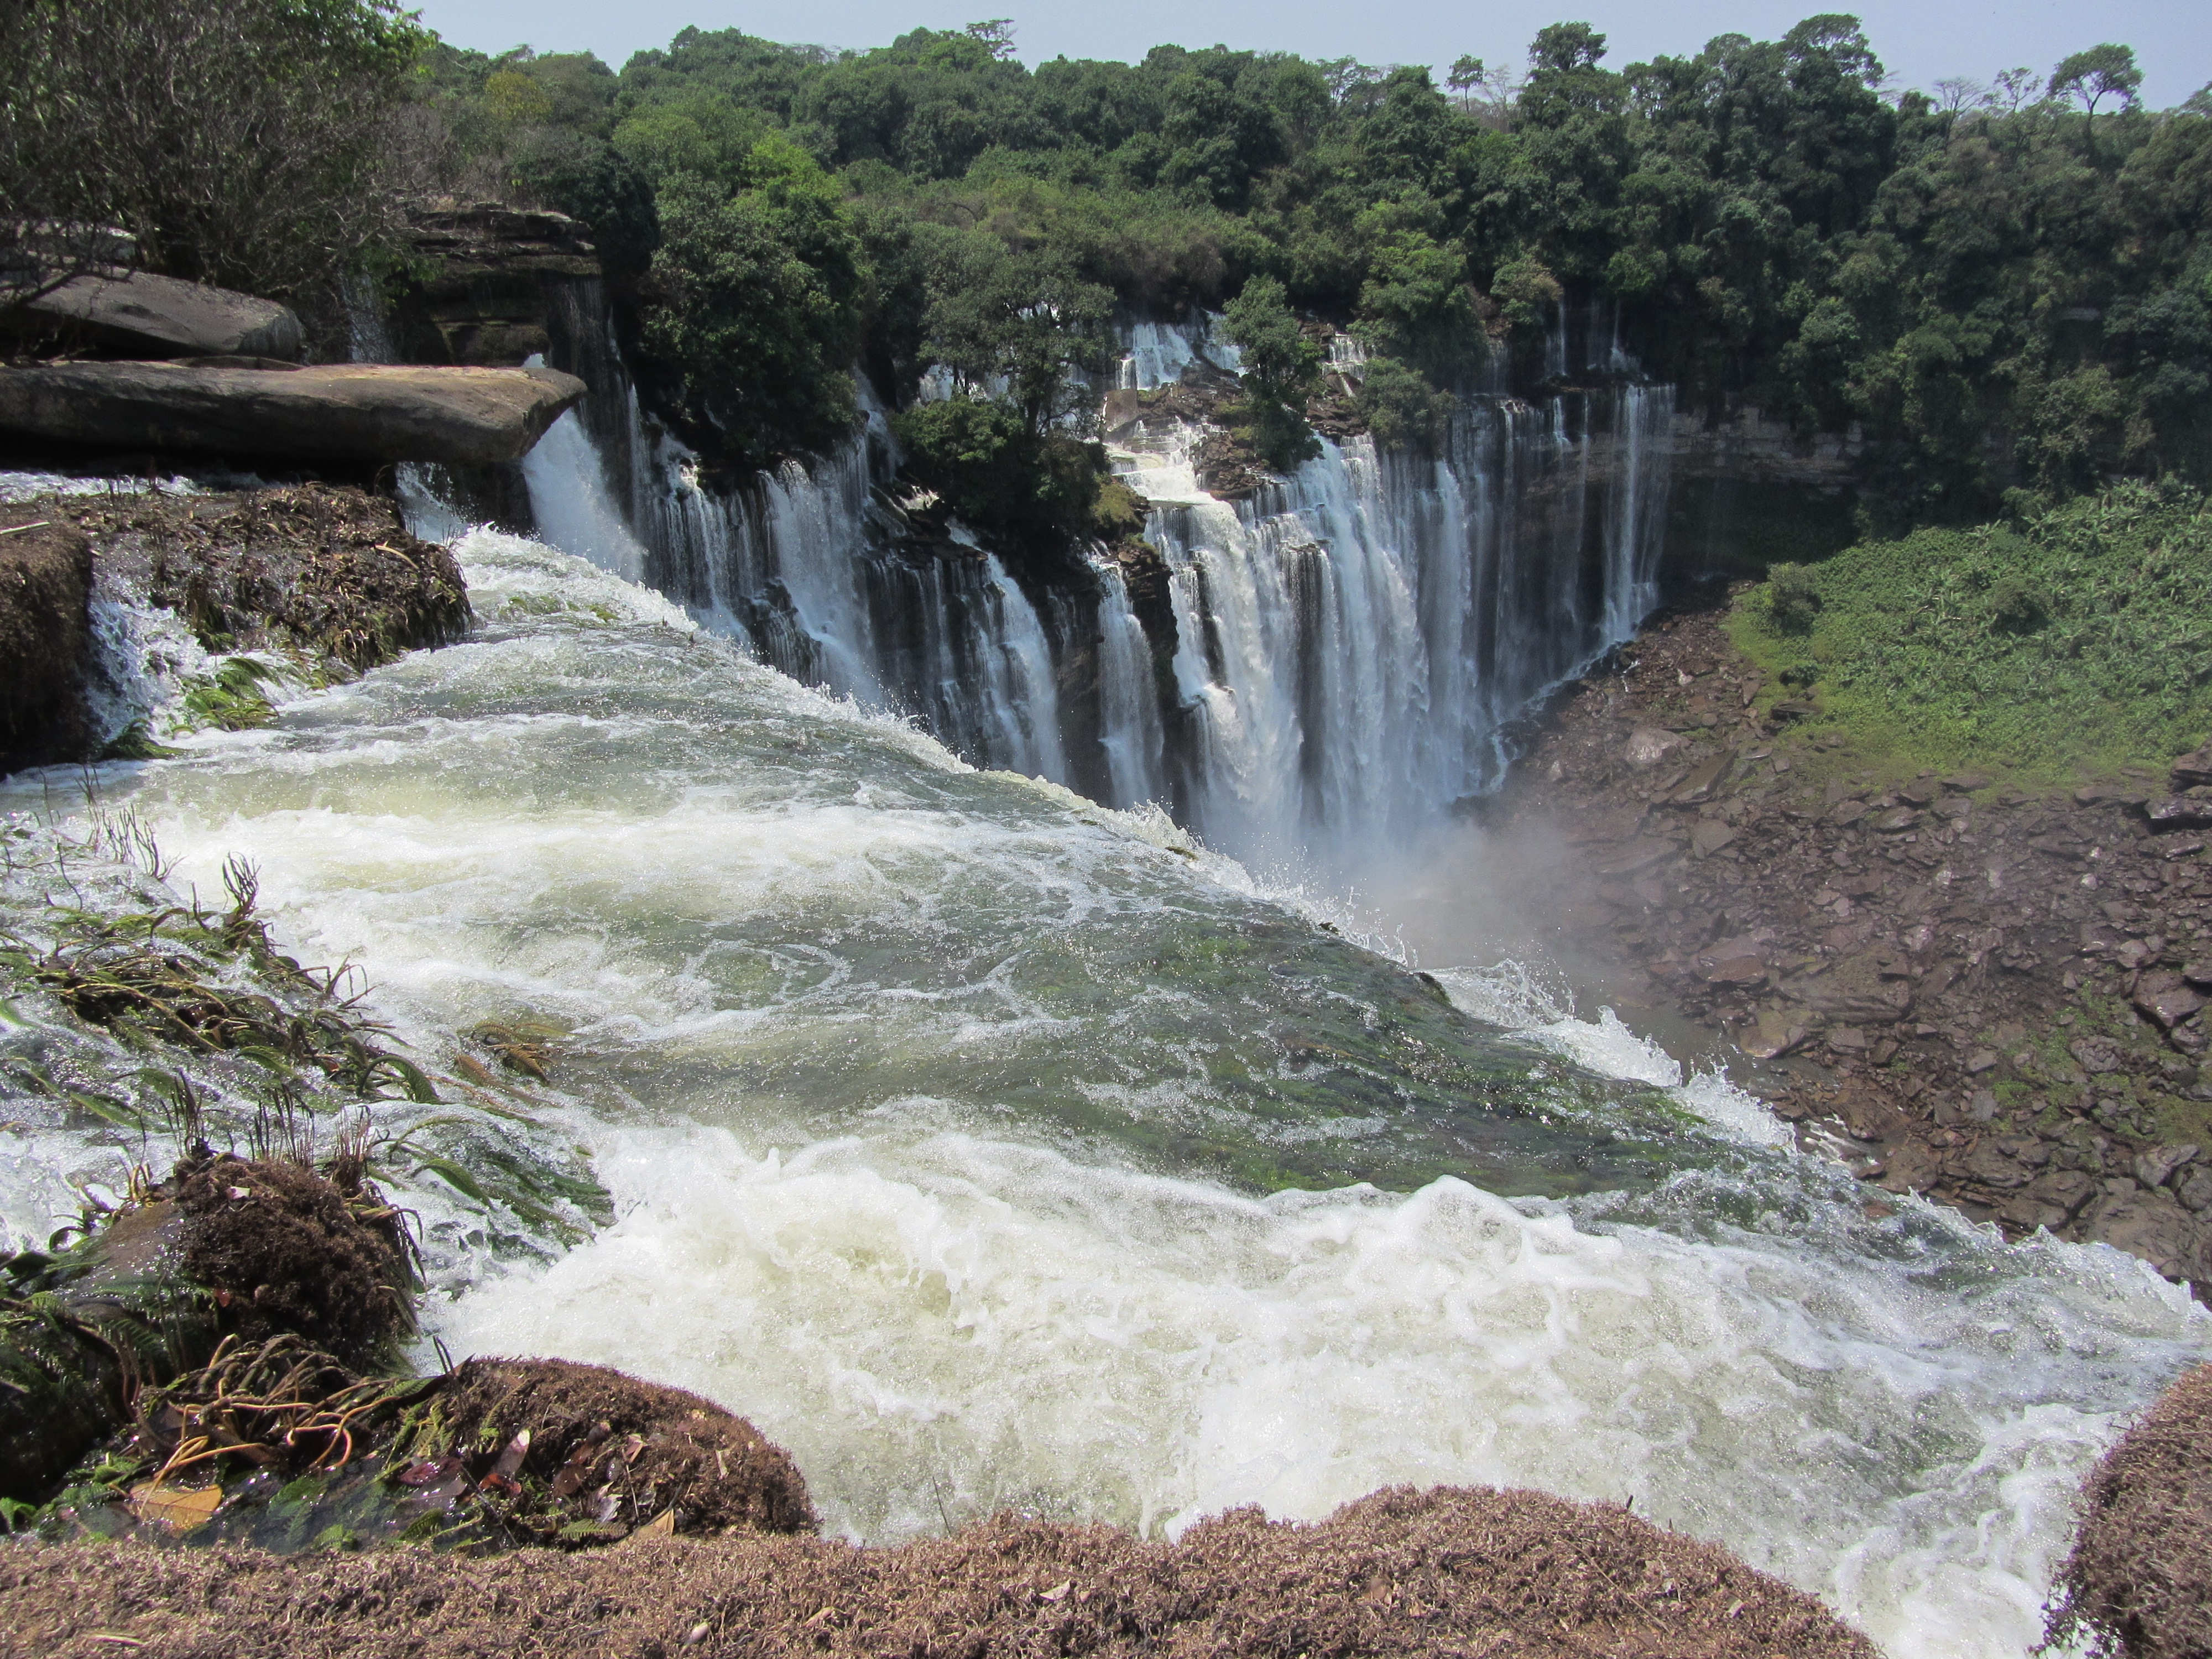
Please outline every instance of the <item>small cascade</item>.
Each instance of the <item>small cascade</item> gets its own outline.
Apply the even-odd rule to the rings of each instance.
[[[1127,581],[1120,568],[1103,559],[1093,565],[1103,589],[1098,609],[1098,741],[1106,760],[1109,804],[1126,807],[1164,800],[1163,764],[1165,747],[1153,648],[1133,607]]]

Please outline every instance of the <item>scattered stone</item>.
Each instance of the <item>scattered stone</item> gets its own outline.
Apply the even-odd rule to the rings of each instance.
[[[2197,786],[2212,785],[2212,742],[2209,742],[2175,761],[2171,769],[2172,781],[2177,791]]]
[[[1654,726],[1640,726],[1628,735],[1628,743],[1621,751],[1629,765],[1656,765],[1683,745],[1683,739],[1674,736],[1674,732],[1663,732]]]
[[[2145,1188],[2155,1188],[2166,1185],[2173,1173],[2197,1157],[2199,1149],[2193,1145],[2156,1146],[2138,1155],[2133,1164],[2135,1177]]]
[[[1693,851],[1699,857],[1708,856],[1721,850],[1736,840],[1737,835],[1735,829],[1722,820],[1702,820],[1692,829],[1691,840]]]
[[[1764,1010],[1759,1014],[1754,1029],[1739,1042],[1746,1054],[1763,1060],[1778,1058],[1802,1046],[1817,1027],[1817,1017],[1811,1010],[1802,1009]]]
[[[1987,777],[1976,773],[1960,773],[1944,777],[1940,781],[1944,787],[1960,794],[1968,794],[1988,787],[1992,781]]]
[[[1734,760],[1733,754],[1724,752],[1695,768],[1669,798],[1675,805],[1693,805],[1705,800],[1725,776]]]
[[[2157,1022],[2160,1026],[2169,1030],[2192,1018],[2205,1006],[2206,998],[2185,985],[2177,984],[2160,988],[2138,991],[2133,1000],[2135,1007]]]
[[[2147,802],[2144,807],[2145,816],[2154,832],[2212,827],[2212,800],[2182,796]]]
[[[1677,850],[1673,842],[1647,838],[1635,841],[1602,858],[1594,866],[1598,875],[1616,877],[1632,874],[1648,868],[1673,855]]]

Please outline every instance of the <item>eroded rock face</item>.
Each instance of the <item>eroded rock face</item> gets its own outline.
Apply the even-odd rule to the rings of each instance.
[[[67,346],[80,346],[146,359],[204,356],[244,356],[289,360],[298,356],[305,339],[301,322],[289,308],[274,301],[143,272],[119,272],[79,275],[22,307],[21,328]]]
[[[92,576],[91,546],[80,530],[36,505],[0,509],[0,774],[80,757],[89,740],[82,690],[92,652],[88,609]]]
[[[250,368],[143,362],[56,364],[0,369],[0,430],[36,439],[123,449],[186,452],[232,457],[369,463],[423,461],[472,465],[517,459],[531,449],[555,419],[586,395],[583,381],[554,371],[352,364],[304,368]]]

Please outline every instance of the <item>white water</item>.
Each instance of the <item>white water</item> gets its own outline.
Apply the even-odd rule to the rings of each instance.
[[[1629,387],[1611,404],[1612,431],[1576,431],[1564,399],[1536,411],[1508,400],[1474,401],[1453,424],[1446,455],[1433,462],[1377,456],[1368,439],[1329,444],[1281,489],[1232,507],[1205,494],[1192,468],[1188,434],[1127,458],[1129,483],[1156,503],[1148,533],[1171,571],[1177,623],[1176,678],[1181,701],[1198,716],[1187,783],[1189,822],[1212,843],[1267,866],[1349,867],[1431,822],[1444,805],[1493,785],[1504,767],[1502,728],[1547,689],[1632,631],[1655,603],[1665,480],[1650,432],[1665,416],[1664,390]]]
[[[808,468],[789,464],[740,493],[704,483],[695,457],[644,419],[610,344],[594,346],[596,447],[581,418],[565,417],[525,465],[540,533],[554,544],[658,587],[703,623],[802,681],[911,717],[975,763],[1036,773],[1118,807],[1159,799],[1214,844],[1268,867],[1342,876],[1498,779],[1504,727],[1548,688],[1626,636],[1654,604],[1666,498],[1664,387],[1558,394],[1535,408],[1495,394],[1468,399],[1436,459],[1378,458],[1364,439],[1332,446],[1281,488],[1232,505],[1205,494],[1188,465],[1194,434],[1170,428],[1116,462],[1156,507],[1146,532],[1172,572],[1175,673],[1164,698],[1144,637],[1122,585],[1103,570],[1029,573],[998,557],[901,541],[908,524],[890,498],[898,460],[884,416],[861,386],[866,421],[850,443]],[[1148,390],[1200,367],[1234,373],[1239,356],[1205,315],[1188,325],[1132,324],[1115,384]],[[1364,361],[1356,342],[1336,336],[1330,357],[1339,374]],[[1548,356],[1569,356],[1563,321]],[[603,327],[579,313],[579,337]]]
[[[254,858],[289,947],[363,964],[384,1012],[433,1063],[474,1020],[524,1012],[569,1025],[561,1121],[617,1196],[616,1224],[549,1266],[505,1266],[459,1221],[433,1228],[441,1282],[463,1288],[430,1317],[455,1352],[556,1352],[702,1389],[794,1450],[832,1527],[863,1539],[929,1534],[1006,1503],[1164,1532],[1236,1502],[1310,1516],[1389,1480],[1503,1482],[1620,1500],[1811,1588],[1897,1656],[2022,1656],[2081,1474],[2130,1413],[2208,1346],[2206,1316],[2134,1260],[2045,1241],[2019,1246],[1915,1202],[1870,1215],[1854,1184],[1814,1161],[1698,1141],[1702,1163],[1640,1197],[1503,1200],[1450,1176],[1395,1194],[1356,1185],[1256,1198],[1206,1175],[1200,1142],[1361,1154],[1427,1107],[1389,1042],[1300,1093],[1313,1072],[1273,1035],[1295,1027],[1321,1055],[1416,1021],[1424,1066],[1486,1038],[1395,994],[1396,971],[1312,927],[1162,826],[963,764],[929,739],[747,663],[658,599],[530,544],[480,533],[461,545],[482,631],[295,704],[271,731],[209,739],[191,759],[108,774],[204,888],[229,853]],[[1525,1073],[1572,1073],[1566,1054],[1668,1083],[1650,1052],[1531,1002]],[[28,1201],[88,1157],[79,1136],[19,1142],[0,1202]]]

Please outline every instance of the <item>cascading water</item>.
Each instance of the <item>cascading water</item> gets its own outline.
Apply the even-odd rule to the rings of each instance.
[[[472,638],[289,702],[264,731],[198,735],[182,758],[101,770],[107,799],[131,807],[205,892],[231,854],[252,860],[287,951],[362,966],[381,1018],[441,1072],[479,1020],[532,1018],[566,1033],[535,1126],[485,1117],[493,1146],[580,1148],[616,1197],[615,1218],[583,1243],[502,1237],[465,1195],[418,1170],[402,1200],[423,1211],[439,1296],[427,1318],[454,1352],[550,1352],[618,1364],[718,1398],[794,1451],[832,1529],[869,1540],[930,1534],[1005,1505],[1164,1533],[1240,1502],[1308,1517],[1386,1482],[1487,1481],[1622,1501],[1818,1592],[1899,1659],[2019,1659],[2032,1644],[2076,1481],[2126,1417],[2212,1344],[2212,1320],[2132,1258],[2039,1238],[2019,1244],[1911,1198],[1877,1206],[1840,1170],[1789,1154],[1754,1102],[1679,1074],[1615,1025],[1513,1008],[1471,976],[1446,985],[1522,1034],[1477,1022],[1150,814],[1111,813],[1049,785],[972,769],[927,735],[806,690],[716,639],[660,598],[538,544],[479,531],[458,545],[480,623]],[[14,1235],[43,1237],[72,1177],[117,1182],[141,1141],[25,1098],[0,1146],[0,1218]],[[0,1032],[10,1057],[61,1042],[55,1010],[21,996]],[[40,809],[36,779],[0,791],[0,805]]]
[[[1667,390],[1631,383],[1552,395],[1534,406],[1495,394],[1466,398],[1436,457],[1378,456],[1364,438],[1332,445],[1283,484],[1234,504],[1207,495],[1191,469],[1188,430],[1144,432],[1117,464],[1155,506],[1147,532],[1167,565],[1172,638],[1147,635],[1118,569],[1103,558],[1043,574],[1011,568],[963,532],[926,545],[890,498],[898,459],[882,414],[861,386],[866,420],[849,444],[807,468],[791,463],[740,493],[709,489],[684,447],[648,428],[587,295],[573,305],[571,362],[598,388],[590,406],[562,421],[524,468],[542,535],[617,574],[641,578],[793,677],[908,715],[977,763],[1031,771],[1119,807],[1161,800],[1218,846],[1264,863],[1341,872],[1499,777],[1505,727],[1547,688],[1629,635],[1655,602],[1666,491]],[[1204,316],[1191,325],[1132,324],[1116,384],[1127,392],[1236,370],[1238,356]],[[1330,363],[1342,375],[1364,362],[1356,343],[1336,336]],[[1545,351],[1562,372],[1571,353],[1564,310]],[[1621,375],[1617,340],[1602,373]]]
[[[1199,727],[1178,792],[1191,823],[1215,845],[1273,865],[1313,859],[1340,867],[1497,781],[1507,759],[1500,733],[1536,696],[1630,634],[1656,601],[1666,477],[1656,431],[1668,412],[1665,389],[1632,386],[1533,408],[1512,399],[1472,398],[1452,422],[1439,458],[1380,457],[1364,437],[1331,444],[1284,484],[1231,507],[1205,494],[1192,469],[1188,434],[1130,458],[1129,482],[1156,503],[1149,530],[1170,568],[1178,623],[1177,685]]]

